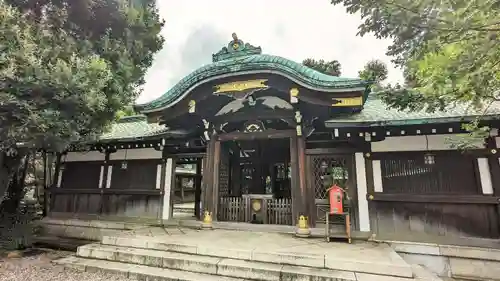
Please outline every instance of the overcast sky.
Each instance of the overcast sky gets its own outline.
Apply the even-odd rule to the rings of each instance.
[[[196,0],[158,0],[159,12],[166,22],[162,33],[166,40],[163,48],[156,56],[153,64],[146,76],[146,84],[137,102],[141,103],[149,101],[160,96],[173,86],[184,76],[203,65],[211,62],[211,54],[217,52],[231,40],[231,33],[235,31],[240,39],[255,46],[261,46],[264,53],[282,56],[300,62],[307,57],[329,60],[336,59],[342,64],[342,77],[356,77],[359,70],[371,59],[380,59],[389,65],[389,82],[402,82],[402,73],[391,64],[390,59],[385,54],[389,41],[377,39],[369,34],[362,37],[356,36],[357,28],[361,21],[359,15],[348,14],[342,6],[331,5],[329,0],[311,0],[307,1],[291,0],[250,0],[246,1],[212,0],[208,1]]]

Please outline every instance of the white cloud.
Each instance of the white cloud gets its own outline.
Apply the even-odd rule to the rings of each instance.
[[[307,57],[330,60],[336,59],[342,64],[342,77],[356,77],[359,70],[371,59],[380,59],[388,64],[389,70],[388,82],[402,82],[402,72],[394,67],[385,53],[390,41],[377,39],[369,34],[363,37],[356,36],[358,26],[361,21],[360,16],[346,13],[344,7],[331,5],[329,0],[302,1],[268,0],[239,1],[219,0],[204,1],[196,0],[158,0],[159,12],[166,22],[163,32],[166,40],[164,47],[156,56],[155,60],[146,77],[146,84],[138,102],[147,102],[162,95],[185,75],[202,65],[211,62],[211,54],[216,52],[230,41],[232,32],[236,32],[239,38],[253,45],[262,47],[264,53],[282,56],[300,62]]]

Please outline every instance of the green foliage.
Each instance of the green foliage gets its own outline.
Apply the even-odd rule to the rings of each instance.
[[[330,61],[328,62],[322,59],[318,60],[317,60],[309,58],[303,61],[302,64],[306,66],[324,74],[330,75],[333,76],[340,76],[341,74],[341,67],[340,63],[336,60]]]
[[[0,0],[0,152],[17,146],[22,143],[38,148],[62,149],[70,142],[88,140],[100,134],[115,117],[116,112],[134,101],[138,94],[137,89],[144,81],[145,72],[152,62],[153,54],[160,50],[164,40],[159,34],[163,24],[160,20],[153,0],[135,1],[133,8],[124,0],[41,0]]]
[[[127,105],[122,109],[117,111],[115,116],[115,120],[118,120],[124,117],[128,116],[132,116],[137,115],[133,107],[133,105]]]
[[[394,56],[394,62],[404,68],[407,84],[388,87],[379,93],[390,105],[402,109],[426,108],[429,112],[456,103],[470,103],[478,107],[484,107],[497,98],[500,88],[500,49],[498,45],[500,37],[500,2],[496,0],[358,0],[332,0],[332,4],[343,4],[350,13],[360,12],[363,22],[359,27],[359,34],[373,33],[379,38],[390,38],[394,41],[388,49],[388,55]]]
[[[359,77],[364,80],[371,81],[381,82],[387,79],[388,72],[387,65],[383,62],[380,60],[371,60],[365,65],[363,70],[359,71]]]

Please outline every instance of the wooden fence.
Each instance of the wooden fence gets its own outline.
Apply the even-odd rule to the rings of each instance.
[[[221,197],[220,200],[219,216],[219,220],[223,221],[238,222],[245,222],[246,218],[245,214],[248,207],[248,202],[241,197]]]
[[[239,222],[251,222],[251,198],[233,197],[221,197],[219,203],[219,211],[218,218],[220,221]],[[262,209],[265,214],[264,223],[268,224],[287,225],[293,225],[292,208],[292,200],[289,198],[275,198],[271,199],[262,199],[263,204]]]
[[[292,210],[292,202],[291,198],[281,198],[277,199],[267,200],[267,215],[268,223],[270,224],[289,225],[293,225]]]

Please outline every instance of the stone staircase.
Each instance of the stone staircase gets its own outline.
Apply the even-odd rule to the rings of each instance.
[[[85,271],[103,271],[115,273],[137,280],[227,281],[246,280],[287,281],[351,281],[355,280],[364,281],[409,281],[413,280],[440,281],[441,279],[431,274],[423,268],[413,268],[405,262],[398,255],[390,258],[396,262],[376,262],[370,263],[360,260],[352,260],[335,257],[328,258],[324,256],[260,251],[249,252],[226,248],[176,243],[144,237],[113,237],[105,236],[101,243],[90,244],[78,247],[76,256],[64,258],[54,262],[64,266]]]

